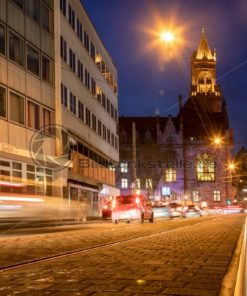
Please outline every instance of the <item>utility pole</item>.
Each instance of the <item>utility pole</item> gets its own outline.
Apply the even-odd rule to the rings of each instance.
[[[135,193],[136,185],[136,153],[136,129],[135,122],[132,122],[132,161],[131,165],[132,169],[131,168],[132,181],[131,179],[132,187],[132,193]]]

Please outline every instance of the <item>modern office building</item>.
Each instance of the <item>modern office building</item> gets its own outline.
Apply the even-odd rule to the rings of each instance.
[[[118,140],[117,131],[118,109],[117,84],[117,71],[108,52],[105,48],[82,4],[79,0],[35,0],[1,0],[0,5],[0,153],[1,191],[5,191],[48,196],[58,196],[69,202],[74,201],[85,204],[87,208],[88,215],[97,215],[99,198],[117,194],[112,163],[118,162]]]

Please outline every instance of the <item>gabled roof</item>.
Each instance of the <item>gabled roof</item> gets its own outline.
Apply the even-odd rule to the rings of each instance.
[[[122,116],[120,117],[119,118],[119,132],[120,136],[121,134],[124,130],[128,137],[131,137],[132,133],[132,123],[135,122],[136,127],[136,131],[141,139],[142,138],[144,137],[146,132],[149,131],[151,134],[154,141],[157,141],[157,124],[159,125],[159,129],[163,132],[166,125],[170,117],[177,131],[179,130],[179,123],[177,117],[171,117],[167,116],[167,117],[158,116],[136,117]]]

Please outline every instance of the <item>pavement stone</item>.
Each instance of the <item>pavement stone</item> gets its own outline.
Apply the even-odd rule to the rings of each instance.
[[[83,253],[59,259],[55,261],[47,262],[8,271],[1,272],[1,285],[7,295],[50,295],[144,295],[185,295],[212,296],[218,294],[224,274],[228,266],[245,219],[244,215],[221,216],[216,220],[206,220],[202,223],[189,223],[188,227],[174,227],[172,231],[168,231],[149,237],[144,237],[134,241],[130,241]],[[156,225],[137,225],[133,228],[119,228],[122,237],[139,233],[139,237],[151,231],[157,231]],[[111,231],[103,233],[102,238],[113,236],[116,232],[116,226]],[[100,234],[95,229],[95,239],[90,241],[96,242]],[[158,227],[167,229],[162,223]],[[84,239],[88,237],[88,232],[84,236],[80,233]],[[76,235],[75,243],[77,247],[78,238]],[[61,240],[55,237],[56,244]],[[47,239],[52,241],[50,237]]]

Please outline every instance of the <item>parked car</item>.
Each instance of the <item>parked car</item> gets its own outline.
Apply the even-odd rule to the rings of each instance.
[[[126,221],[129,222],[132,220],[139,220],[142,224],[145,220],[149,220],[149,222],[153,222],[154,218],[154,214],[151,206],[145,198],[141,195],[127,195],[125,196],[117,196],[115,200],[114,201],[112,211],[112,221],[117,224],[120,220]]]
[[[193,205],[189,205],[185,207],[184,206],[183,212],[183,216],[186,217],[200,217],[202,216],[201,212],[197,206]]]
[[[152,207],[154,215],[154,218],[171,218],[171,211],[169,207],[161,205],[153,205]]]
[[[169,205],[171,214],[171,218],[176,217],[182,217],[182,211],[183,209],[181,204],[175,203],[170,203]]]
[[[112,216],[112,203],[113,202],[109,201],[105,203],[104,202],[102,209],[102,218],[104,219],[113,217]]]

